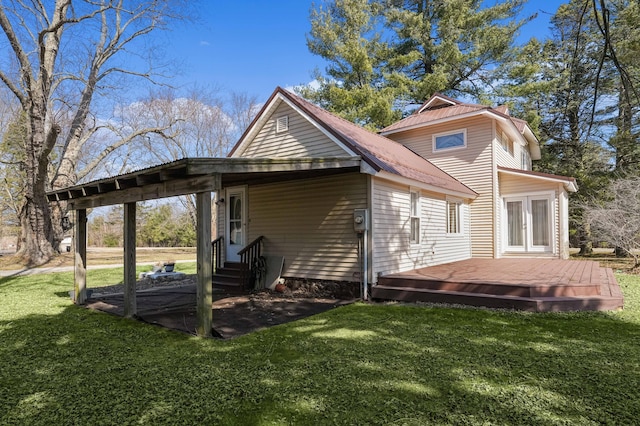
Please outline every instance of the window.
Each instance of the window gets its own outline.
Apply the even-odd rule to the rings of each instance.
[[[531,170],[531,161],[529,153],[526,148],[527,147],[522,147],[521,152],[521,166],[522,170]]]
[[[503,131],[500,138],[501,145],[504,151],[509,153],[513,155],[513,143]]]
[[[433,152],[437,151],[453,149],[458,149],[466,147],[466,129],[450,132],[437,134],[433,135]]]
[[[420,192],[411,190],[410,195],[410,244],[420,244],[420,210]]]
[[[276,121],[276,133],[284,132],[288,131],[288,115],[278,117]]]
[[[462,233],[461,213],[461,209],[462,203],[458,200],[447,200],[447,233],[452,234],[458,234]]]

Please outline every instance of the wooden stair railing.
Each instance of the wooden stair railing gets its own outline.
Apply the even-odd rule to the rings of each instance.
[[[217,269],[221,266],[222,252],[223,237],[221,236],[212,241],[212,272],[215,276]]]
[[[256,261],[261,257],[263,236],[260,236],[253,241],[237,253],[240,257],[240,262],[244,267],[241,268],[241,284],[244,289],[253,288],[251,281],[252,277],[254,277],[256,272]]]

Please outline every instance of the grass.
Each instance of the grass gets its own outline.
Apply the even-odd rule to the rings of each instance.
[[[68,299],[72,273],[0,278],[0,424],[50,425],[55,424],[240,424],[244,425],[317,424],[363,424],[408,425],[441,424],[558,425],[635,424],[640,413],[640,277],[622,274],[617,276],[627,299],[624,312],[541,314],[421,306],[355,304],[229,341],[201,339],[74,306]],[[89,271],[89,285],[112,284],[120,280],[122,269]]]

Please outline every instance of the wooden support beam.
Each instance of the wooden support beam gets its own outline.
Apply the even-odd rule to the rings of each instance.
[[[203,337],[210,337],[212,330],[212,322],[213,318],[212,309],[212,259],[211,236],[211,192],[200,192],[196,194],[197,224],[197,331],[197,335]],[[219,176],[217,176],[217,180],[219,183]]]
[[[74,233],[75,245],[74,282],[74,303],[79,304],[84,304],[87,298],[86,285],[86,270],[87,266],[86,262],[87,234],[87,214],[85,209],[80,209],[75,211],[75,229]]]
[[[124,204],[124,317],[131,318],[137,314],[136,291],[136,202]]]
[[[198,191],[214,191],[213,183],[215,179],[210,176],[201,176],[197,177],[182,179],[147,185],[140,187],[134,187],[95,195],[84,198],[69,201],[69,209],[93,208],[103,206],[157,199],[188,194],[192,194]]]

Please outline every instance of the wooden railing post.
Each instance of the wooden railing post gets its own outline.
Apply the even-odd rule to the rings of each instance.
[[[242,266],[241,269],[241,281],[242,287],[246,289],[249,284],[250,279],[253,274],[255,260],[261,256],[261,245],[264,237],[260,236],[244,248],[238,252]]]

